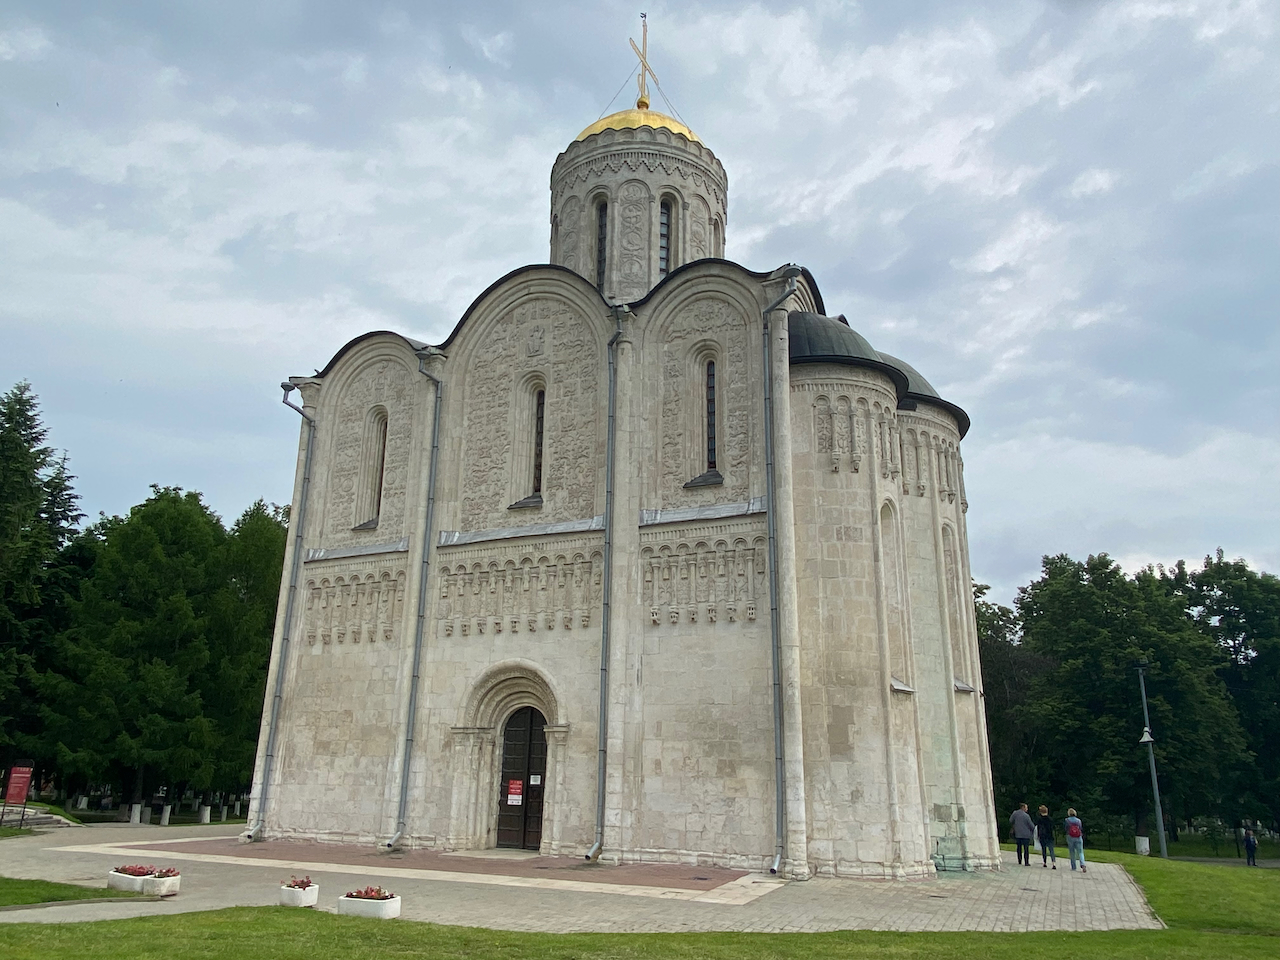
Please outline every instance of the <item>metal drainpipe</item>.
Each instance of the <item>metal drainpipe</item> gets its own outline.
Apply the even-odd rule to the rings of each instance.
[[[766,514],[767,518],[772,662],[775,762],[775,828],[776,840],[775,855],[770,868],[770,874],[778,874],[785,851],[786,824],[782,689],[780,673],[780,614],[778,604],[778,587],[775,502],[773,401],[771,384],[773,355],[769,315],[796,292],[800,269],[794,265],[788,265],[782,275],[790,281],[783,293],[762,311],[763,323],[764,394],[766,483]]]
[[[298,577],[300,572],[306,509],[308,498],[315,437],[315,419],[301,407],[289,401],[289,395],[296,387],[293,383],[286,381],[280,384],[284,393],[282,402],[299,413],[304,419],[308,429],[302,483],[297,517],[290,520],[294,530],[294,544],[279,658],[269,720],[262,789],[258,811],[258,819],[254,826],[244,834],[244,839],[253,841],[265,827],[265,817],[277,738],[279,713],[288,661],[289,646]]]
[[[384,845],[386,850],[393,850],[403,837],[406,828],[408,796],[423,642],[425,629],[427,585],[429,575],[431,543],[433,531],[436,482],[439,448],[439,431],[443,389],[443,382],[424,369],[427,357],[443,355],[435,348],[429,347],[417,354],[419,359],[419,372],[430,380],[435,388],[433,419],[427,487],[427,500],[415,627],[411,682],[400,778],[400,790],[395,834]]]
[[[608,401],[605,508],[604,515],[603,585],[600,690],[598,722],[598,756],[595,842],[584,858],[589,861],[597,860],[602,852],[606,795],[606,776],[608,729],[608,682],[610,651],[610,627],[612,572],[612,523],[615,471],[616,404],[617,371],[616,366],[616,344],[622,335],[621,315],[631,313],[628,307],[622,305],[611,308],[617,329],[608,343]]]

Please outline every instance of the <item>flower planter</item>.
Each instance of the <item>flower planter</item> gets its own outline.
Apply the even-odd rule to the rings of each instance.
[[[141,892],[146,895],[166,897],[176,895],[179,891],[181,876],[151,877],[142,878]]]
[[[280,897],[279,902],[281,906],[300,907],[315,907],[318,901],[319,886],[314,883],[305,888],[295,888],[282,885],[280,889]]]
[[[108,874],[107,888],[111,889],[139,893],[143,892],[143,882],[149,878],[119,873],[113,870]]]
[[[385,919],[400,917],[402,897],[398,896],[383,900],[366,899],[343,896],[338,898],[337,911],[339,915],[349,915]]]

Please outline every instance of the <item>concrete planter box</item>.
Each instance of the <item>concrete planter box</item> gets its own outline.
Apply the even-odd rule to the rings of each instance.
[[[139,893],[143,892],[143,881],[149,878],[119,873],[113,870],[108,874],[107,889],[118,890]]]
[[[384,900],[378,900],[344,897],[338,898],[337,909],[338,914],[385,919],[400,917],[402,897],[397,896]]]
[[[181,876],[167,877],[149,877],[143,878],[142,887],[142,894],[166,897],[176,895],[179,891]]]
[[[281,885],[279,904],[283,906],[296,907],[315,907],[318,901],[319,886],[315,883],[306,888],[296,888]]]

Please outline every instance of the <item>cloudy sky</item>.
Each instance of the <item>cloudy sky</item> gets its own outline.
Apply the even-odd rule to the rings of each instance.
[[[731,180],[727,256],[759,270],[794,260],[813,270],[831,313],[843,313],[876,346],[910,361],[974,419],[965,447],[973,571],[1006,603],[1047,553],[1110,553],[1128,566],[1199,558],[1218,547],[1280,573],[1280,162],[1280,16],[1266,0],[948,3],[649,4],[651,62],[679,113],[723,161]],[[438,342],[479,292],[512,267],[548,259],[548,174],[557,153],[604,110],[632,67],[639,7],[614,3],[486,4],[71,2],[8,0],[0,13],[0,389],[27,378],[40,396],[55,446],[67,449],[88,514],[124,512],[158,482],[198,489],[229,520],[257,497],[287,501],[299,423],[279,402],[279,380],[320,367],[350,337],[379,327]]]

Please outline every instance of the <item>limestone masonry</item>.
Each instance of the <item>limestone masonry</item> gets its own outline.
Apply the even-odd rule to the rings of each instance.
[[[551,263],[518,268],[481,294],[438,347],[379,331],[347,343],[317,376],[292,378],[285,398],[304,412],[293,512],[246,838],[297,838],[455,850],[510,846],[604,860],[686,862],[808,875],[918,877],[943,869],[995,869],[999,861],[969,565],[960,441],[969,419],[904,362],[876,351],[840,317],[829,317],[812,275],[794,266],[760,274],[723,259],[728,183],[722,164],[683,123],[639,106],[594,123],[557,158],[551,174]]]

